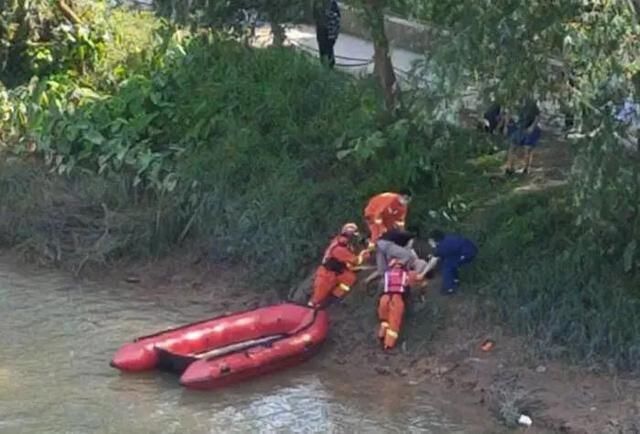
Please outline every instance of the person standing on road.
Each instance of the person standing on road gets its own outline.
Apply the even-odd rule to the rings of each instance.
[[[334,47],[340,31],[340,24],[341,16],[339,7],[336,0],[314,0],[314,18],[316,26],[316,35],[321,61],[326,64],[332,69],[335,64],[335,60]]]

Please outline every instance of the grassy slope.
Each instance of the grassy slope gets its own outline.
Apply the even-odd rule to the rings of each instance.
[[[132,186],[131,171],[111,171],[101,178],[81,170],[66,178],[44,173],[41,166],[7,161],[0,170],[0,241],[7,245],[20,245],[30,253],[79,268],[89,262],[105,263],[114,258],[167,253],[189,232],[194,246],[213,246],[214,258],[237,261],[257,272],[264,281],[286,284],[299,277],[315,262],[328,236],[344,220],[357,219],[368,194],[412,183],[417,195],[410,219],[424,230],[438,223],[471,235],[480,243],[482,254],[467,277],[469,293],[491,300],[494,308],[487,311],[540,343],[540,348],[590,361],[606,359],[620,367],[636,368],[640,329],[635,298],[631,300],[622,280],[603,271],[596,273],[581,267],[580,248],[572,244],[572,218],[563,188],[548,187],[567,177],[570,159],[557,158],[566,149],[549,139],[533,181],[507,181],[497,176],[502,156],[489,151],[486,137],[475,132],[431,126],[426,133],[410,122],[390,125],[378,117],[376,97],[366,83],[356,82],[337,73],[327,74],[325,70],[286,50],[253,51],[227,42],[188,46],[184,58],[158,66],[140,65],[137,40],[156,24],[149,16],[115,15],[114,25],[125,31],[108,53],[97,75],[118,67],[141,71],[132,81],[121,83],[109,97],[74,113],[66,120],[70,126],[87,119],[107,137],[117,134],[146,139],[151,149],[163,151],[176,144],[185,153],[173,155],[167,165],[186,181],[199,183],[200,188],[156,195]],[[116,130],[107,115],[131,120],[147,111],[156,115],[154,122],[134,130]],[[51,132],[49,145],[61,149],[84,149],[88,142]],[[343,161],[335,159],[339,145],[357,139],[358,152]],[[92,149],[82,167],[94,169],[106,146]],[[411,166],[427,155],[439,166]],[[446,224],[443,212],[458,218]],[[131,51],[127,57],[117,50]]]

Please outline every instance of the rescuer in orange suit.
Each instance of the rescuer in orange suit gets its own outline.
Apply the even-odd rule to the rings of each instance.
[[[411,195],[409,191],[404,190],[399,193],[394,193],[388,192],[379,194],[371,198],[365,208],[364,212],[364,216],[369,228],[370,235],[368,249],[373,251],[376,242],[384,233],[393,228],[404,229],[409,204],[411,200]]]
[[[405,309],[405,298],[408,294],[410,282],[410,277],[405,265],[401,260],[394,258],[389,261],[389,269],[385,272],[384,279],[384,289],[379,301],[378,308],[378,315],[380,323],[378,331],[378,336],[385,351],[395,347],[400,331],[402,325]]]
[[[357,225],[353,223],[347,223],[342,228],[340,232],[330,243],[316,272],[313,284],[313,293],[308,305],[315,308],[324,307],[331,297],[341,299],[346,296],[356,282],[357,278],[354,268],[360,265],[368,258],[369,253],[366,249],[356,254],[356,244],[359,234]]]

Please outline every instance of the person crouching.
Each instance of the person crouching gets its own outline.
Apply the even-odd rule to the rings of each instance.
[[[394,348],[398,339],[404,316],[406,298],[409,288],[409,274],[404,264],[399,260],[394,258],[389,261],[389,269],[385,272],[384,279],[384,289],[379,301],[378,308],[379,325],[378,336],[385,351]]]
[[[369,252],[365,249],[357,254],[355,244],[359,234],[356,223],[347,223],[342,228],[339,234],[331,241],[324,254],[321,265],[317,269],[314,279],[312,296],[308,303],[309,307],[320,308],[325,307],[330,301],[343,299],[349,292],[357,279],[354,269],[365,261],[369,256]]]

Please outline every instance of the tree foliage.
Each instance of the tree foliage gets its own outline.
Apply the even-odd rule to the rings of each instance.
[[[283,40],[284,35],[282,31],[281,24],[298,21],[303,17],[307,9],[307,0],[301,0],[288,1],[282,0],[228,0],[224,1],[202,0],[183,1],[179,0],[156,0],[156,11],[162,16],[166,17],[179,24],[194,26],[223,26],[237,31],[247,26],[251,26],[257,20],[270,21],[276,33],[276,43],[280,44]]]
[[[106,30],[103,25],[104,21],[99,19],[95,20],[104,9],[104,5],[101,1],[95,5],[85,2],[77,2],[78,11],[89,13],[89,24],[84,24],[75,11],[63,0],[10,0],[0,5],[0,81],[11,87],[29,80],[34,75],[44,76],[59,71],[72,71],[79,76],[85,74],[104,57]]]
[[[435,2],[420,0],[405,3],[405,12],[421,18],[437,29],[437,39],[416,73],[431,78],[424,100],[441,99],[448,103],[458,102],[471,87],[484,102],[491,96],[509,107],[514,107],[522,97],[533,96],[544,102],[550,120],[564,112],[572,112],[586,136],[578,145],[576,163],[573,170],[572,202],[582,239],[589,237],[589,256],[594,257],[595,252],[609,252],[618,264],[629,271],[635,270],[640,257],[630,240],[640,237],[636,223],[640,208],[640,201],[632,199],[639,189],[635,153],[631,156],[614,134],[623,135],[624,126],[612,122],[612,111],[622,98],[633,93],[632,77],[640,71],[640,32],[638,24],[637,3],[628,1],[570,0],[520,2],[515,0],[496,2],[488,1]]]

